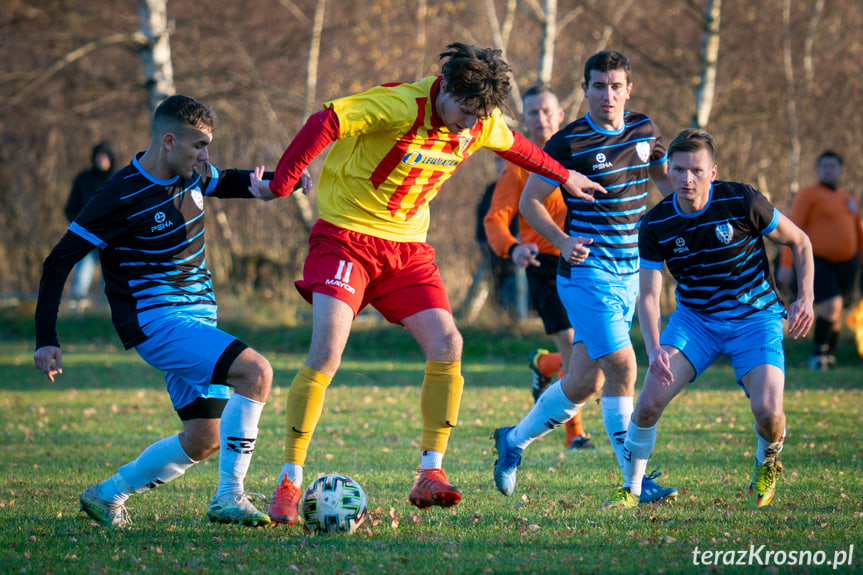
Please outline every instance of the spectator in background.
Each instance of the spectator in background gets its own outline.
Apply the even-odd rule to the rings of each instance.
[[[64,211],[67,220],[71,223],[78,215],[89,199],[103,183],[107,181],[114,171],[114,157],[110,142],[102,141],[94,146],[91,156],[91,167],[81,172],[75,177]],[[98,260],[98,250],[94,249],[76,265],[72,277],[70,288],[70,294],[73,306],[77,309],[81,309],[86,306],[94,274]]]
[[[489,212],[494,192],[499,180],[496,180],[487,186],[477,207],[477,216],[476,239],[481,249],[483,260],[482,266],[486,269],[492,280],[494,298],[498,305],[508,311],[515,308],[515,282],[514,267],[512,259],[499,255],[496,249],[490,245],[484,224],[484,220]],[[519,220],[510,213],[510,219],[504,226],[508,234],[515,238],[519,233]],[[499,156],[494,155],[496,174],[498,179],[507,163]]]
[[[835,355],[839,337],[843,307],[849,305],[854,289],[855,280],[860,264],[860,254],[863,250],[863,224],[858,203],[854,195],[839,187],[843,169],[842,158],[836,152],[826,151],[819,156],[816,165],[818,183],[801,190],[793,200],[789,218],[808,235],[813,247],[815,266],[814,290],[816,313],[813,340],[813,351],[808,366],[815,371],[827,370],[835,365]],[[793,276],[791,251],[783,248],[776,280],[785,286],[791,286]]]

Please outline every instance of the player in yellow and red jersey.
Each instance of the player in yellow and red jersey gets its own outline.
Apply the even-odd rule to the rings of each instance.
[[[309,355],[293,381],[287,401],[284,465],[268,512],[274,521],[292,525],[297,521],[303,466],[312,435],[321,415],[326,389],[337,371],[355,315],[369,303],[389,321],[407,328],[423,349],[427,361],[421,396],[423,425],[419,474],[408,499],[419,508],[456,505],[462,492],[448,481],[441,466],[451,430],[456,424],[464,381],[461,372],[462,337],[454,322],[449,301],[436,264],[434,249],[425,242],[429,223],[429,203],[458,166],[480,148],[488,148],[510,162],[559,182],[571,195],[590,200],[594,191],[606,191],[579,173],[567,170],[525,138],[507,128],[499,109],[510,93],[509,66],[498,51],[454,42],[442,55],[442,74],[408,84],[390,84],[326,103],[323,110],[311,116],[285,151],[270,186],[275,196],[289,195],[305,167],[327,146],[334,143],[323,166],[317,194],[320,219],[311,230],[309,253],[297,289],[313,305],[313,329]],[[578,245],[565,257],[573,262],[583,261],[589,250]]]

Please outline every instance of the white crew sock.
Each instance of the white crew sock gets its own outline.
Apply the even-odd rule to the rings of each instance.
[[[419,469],[441,469],[442,467],[443,453],[430,450],[423,450],[421,453],[421,460]]]
[[[168,482],[184,474],[187,469],[197,463],[185,453],[180,443],[179,434],[162,439],[150,445],[134,460],[120,467],[117,474],[99,484],[98,492],[99,497],[112,504],[123,504],[131,494],[145,492],[157,486]]]
[[[283,479],[286,475],[289,482],[293,483],[297,488],[302,488],[303,476],[303,466],[298,464],[285,462],[287,463],[283,463],[282,469],[280,474],[278,484],[281,485]]]
[[[783,449],[784,442],[787,430],[783,430],[783,434],[779,441],[772,443],[765,439],[757,432],[757,423],[756,426],[757,448],[755,457],[758,465],[762,465],[766,462],[770,462],[775,461],[778,456]]]
[[[601,408],[603,423],[608,437],[610,441],[618,461],[620,468],[623,469],[624,464],[623,451],[626,434],[634,408],[634,398],[630,396],[607,397],[603,396],[601,402]]]
[[[250,399],[235,392],[227,402],[221,416],[219,433],[220,441],[219,474],[219,484],[215,498],[228,494],[242,494],[244,489],[244,481],[254,452],[258,430],[258,423],[265,403]]]
[[[566,397],[562,389],[561,379],[549,385],[532,408],[513,429],[508,432],[507,439],[509,443],[521,449],[525,448],[536,439],[543,436],[572,418],[584,404],[576,404]]]
[[[642,480],[644,476],[649,458],[654,448],[656,440],[656,424],[646,428],[639,427],[630,421],[627,432],[623,452],[624,464],[622,468],[624,479],[623,487],[630,489],[630,494],[641,495]]]

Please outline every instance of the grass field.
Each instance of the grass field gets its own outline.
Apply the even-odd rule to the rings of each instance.
[[[861,472],[863,363],[846,344],[838,370],[818,375],[805,370],[807,343],[788,343],[786,406],[789,433],[782,459],[785,468],[772,508],[748,510],[743,492],[749,480],[755,444],[749,407],[727,364],[718,364],[680,395],[660,422],[658,444],[650,465],[660,465],[666,474],[659,482],[677,487],[682,494],[675,505],[642,506],[633,511],[598,512],[598,507],[620,479],[596,404],[588,404],[583,421],[600,449],[590,452],[563,452],[560,430],[533,444],[525,454],[515,495],[506,499],[495,490],[490,476],[495,456],[488,435],[495,427],[515,423],[531,405],[525,357],[532,348],[549,343],[536,327],[516,334],[465,329],[465,390],[460,419],[444,463],[449,477],[465,492],[462,502],[453,509],[418,511],[406,501],[418,461],[420,426],[419,393],[424,363],[413,340],[402,330],[389,326],[358,328],[351,338],[341,371],[332,385],[306,468],[307,483],[318,473],[339,472],[350,475],[366,489],[372,517],[355,536],[308,537],[298,528],[252,529],[206,523],[204,515],[217,481],[217,456],[191,469],[184,477],[129,501],[134,526],[122,531],[104,529],[78,517],[78,496],[85,487],[109,476],[152,441],[180,430],[159,374],[131,352],[124,353],[104,313],[60,319],[65,373],[52,385],[32,365],[32,315],[1,310],[0,327],[0,573],[458,573],[732,573],[756,570],[772,573],[862,572],[863,562],[863,482]],[[226,322],[222,325],[270,358],[275,370],[276,386],[263,415],[257,449],[246,487],[269,496],[281,466],[286,390],[307,352],[309,329]],[[821,565],[790,565],[795,556]],[[846,563],[835,570],[826,561],[842,560]]]

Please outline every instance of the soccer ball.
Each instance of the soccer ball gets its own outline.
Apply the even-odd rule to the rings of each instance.
[[[367,517],[367,501],[365,493],[358,483],[343,474],[327,474],[316,479],[307,487],[302,500],[301,511],[306,527],[313,533],[332,533],[341,532],[354,533]]]

